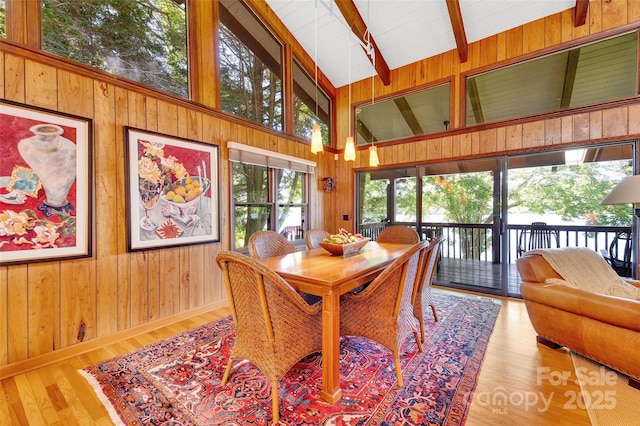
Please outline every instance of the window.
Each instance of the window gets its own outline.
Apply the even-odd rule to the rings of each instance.
[[[620,36],[506,67],[467,78],[466,125],[475,124],[538,114],[634,96],[638,93],[637,47],[638,39],[637,31]]]
[[[5,0],[0,0],[0,37],[6,37],[6,11]]]
[[[409,94],[366,105],[362,105],[356,108],[356,124],[357,144],[361,145],[371,143],[434,133],[447,130],[450,122],[450,83],[425,89]]]
[[[245,118],[277,130],[283,131],[282,46],[249,9],[239,0],[221,0],[219,4],[220,20],[220,46],[218,54],[220,65],[221,103],[223,111]]]
[[[188,93],[187,46],[185,2],[170,0],[151,0],[129,1],[111,0],[79,2],[71,2],[67,0],[43,0],[43,49],[49,52],[155,88],[187,98]]]
[[[251,234],[264,230],[275,230],[297,245],[304,245],[305,220],[308,213],[309,174],[313,172],[315,163],[235,143],[229,141],[230,157],[232,164],[232,207],[233,211],[232,230],[232,246],[234,250],[245,251]]]
[[[305,72],[298,62],[293,60],[294,101],[293,114],[294,116],[295,134],[309,140],[311,139],[311,131],[313,124],[317,122],[321,126],[322,140],[323,144],[330,146],[331,122],[331,113],[332,109],[331,100],[322,89],[315,85],[315,75],[313,79]]]

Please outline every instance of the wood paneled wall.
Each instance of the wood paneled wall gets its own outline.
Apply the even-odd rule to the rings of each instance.
[[[92,258],[5,266],[0,268],[0,368],[2,377],[56,359],[56,352],[62,356],[73,352],[72,346],[91,348],[94,341],[141,330],[146,325],[159,324],[225,304],[227,298],[215,257],[218,252],[229,247],[229,167],[226,142],[234,141],[311,160],[307,146],[288,138],[225,118],[221,115],[184,101],[142,90],[111,78],[90,77],[86,71],[74,73],[68,63],[37,55],[0,41],[0,95],[4,99],[93,119],[94,180],[93,253]],[[124,135],[124,125],[220,145],[221,243],[206,244],[129,253],[127,247]],[[81,325],[84,330],[84,344],[79,344],[78,336]]]
[[[319,162],[312,188],[313,218],[310,226],[332,230],[342,227],[353,229],[354,199],[353,185],[354,169],[367,168],[368,151],[359,151],[356,162],[348,164],[328,150],[317,156],[309,154],[306,143],[227,117],[213,110],[219,100],[211,94],[215,84],[201,82],[193,87],[198,104],[171,97],[56,58],[38,51],[0,41],[0,98],[91,118],[94,125],[94,249],[92,258],[0,267],[0,378],[91,348],[96,345],[226,303],[226,296],[214,258],[219,251],[229,247],[229,172],[226,142],[231,140]],[[640,2],[633,0],[595,0],[590,3],[587,25],[574,29],[570,10],[469,45],[469,61],[461,64],[453,51],[392,71],[392,85],[385,87],[376,81],[376,98],[449,77],[455,92],[453,132],[410,143],[378,147],[382,165],[428,161],[446,161],[458,158],[537,149],[549,145],[632,138],[640,135],[640,101],[589,112],[465,132],[457,129],[461,109],[459,87],[465,73],[640,20]],[[221,243],[128,253],[126,249],[126,213],[123,127],[127,125],[219,145],[221,156]],[[273,31],[292,47],[287,50],[307,64],[310,59],[262,1],[248,1],[271,25]],[[336,123],[339,148],[347,135],[347,87],[336,90]],[[200,48],[196,74],[206,77],[214,61],[211,48]],[[371,93],[369,79],[352,86],[353,102],[366,101]],[[205,7],[198,16],[198,28],[206,31],[215,9]],[[329,194],[321,191],[321,177],[336,176],[337,189]],[[37,48],[32,36],[13,41]],[[86,329],[83,344],[77,338],[82,323]],[[331,84],[321,75],[321,81],[331,94]],[[208,2],[190,1],[196,9]],[[211,36],[201,35],[200,40],[213,40]],[[13,31],[20,36],[30,31]]]
[[[461,127],[463,88],[465,75],[516,61],[596,37],[640,27],[640,2],[629,0],[591,0],[586,23],[578,27],[573,26],[573,9],[532,22],[470,44],[468,48],[468,61],[461,64],[456,51],[450,51],[391,71],[391,84],[385,87],[379,78],[374,78],[374,99],[378,100],[397,93],[447,80],[451,81],[453,110],[449,132],[406,143],[378,145],[380,167],[398,164],[413,164],[421,162],[450,161],[482,155],[486,156],[544,149],[552,145],[575,144],[592,144],[604,141],[636,139],[640,136],[640,98],[586,112],[556,115],[551,118],[514,121],[519,124],[501,124],[465,129]],[[358,149],[355,162],[344,162],[341,157],[336,161],[333,154],[323,154],[324,172],[336,178],[337,190],[325,196],[325,229],[354,228],[354,171],[368,168],[368,148]],[[350,129],[347,121],[348,107],[348,85],[336,90],[338,148],[342,149]],[[352,83],[351,96],[353,105],[371,103],[371,78]],[[343,214],[349,214],[349,221],[343,220]]]

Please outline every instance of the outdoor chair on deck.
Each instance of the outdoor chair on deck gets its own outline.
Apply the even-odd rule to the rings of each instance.
[[[399,355],[400,349],[403,343],[409,335],[414,334],[419,352],[423,352],[419,335],[420,325],[413,313],[412,297],[418,266],[420,250],[427,242],[416,244],[390,265],[363,290],[358,293],[347,293],[341,297],[340,332],[343,336],[351,335],[363,337],[377,342],[389,349],[393,353],[396,369],[397,381],[399,388],[403,386],[402,374]]]
[[[438,319],[431,291],[432,282],[437,268],[437,262],[439,258],[442,244],[445,238],[443,235],[432,240],[420,250],[419,270],[416,278],[416,282],[412,299],[412,303],[415,317],[419,320],[420,328],[421,341],[425,340],[424,323],[423,298],[431,308],[434,319],[437,323]]]
[[[279,423],[278,383],[287,371],[301,359],[310,354],[322,351],[321,304],[309,306],[302,298],[288,283],[275,272],[256,260],[239,253],[224,251],[217,256],[216,260],[222,271],[235,325],[235,337],[233,346],[221,385],[226,386],[235,360],[247,359],[257,366],[265,375],[271,384],[273,424]]]
[[[414,244],[419,242],[420,238],[417,232],[411,228],[404,226],[397,225],[386,228],[380,233],[376,239],[376,242],[381,243],[397,243]]]
[[[517,256],[521,257],[525,252],[536,249],[559,248],[559,232],[543,222],[533,222],[531,225],[529,230],[525,230],[520,234],[517,251]]]
[[[286,255],[295,252],[296,250],[295,246],[282,235],[274,231],[268,230],[266,231],[258,231],[251,235],[248,242],[248,248],[250,256],[256,259],[262,259],[270,257]]]
[[[632,277],[632,236],[631,232],[622,231],[617,232],[609,247],[609,251],[603,250],[602,254],[606,261],[609,263],[619,276],[626,277]]]
[[[320,247],[319,243],[323,241],[324,238],[328,238],[331,234],[329,232],[319,229],[311,229],[306,232],[305,237],[305,241],[308,249],[311,249]]]

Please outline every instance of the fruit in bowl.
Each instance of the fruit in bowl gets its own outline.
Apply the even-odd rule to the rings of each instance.
[[[180,179],[165,187],[164,193],[160,197],[162,201],[170,206],[173,210],[178,209],[180,215],[189,214],[196,214],[197,203],[202,195],[206,193],[210,186],[210,180],[205,178],[195,177],[187,177]]]
[[[370,241],[370,238],[365,238],[360,234],[352,234],[342,228],[340,228],[338,233],[325,238],[318,244],[323,248],[333,255],[348,255],[356,253]]]

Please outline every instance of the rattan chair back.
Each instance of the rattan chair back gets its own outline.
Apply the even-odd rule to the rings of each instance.
[[[394,243],[415,244],[419,242],[420,238],[417,232],[413,229],[405,226],[396,225],[386,228],[377,236],[376,241],[380,243]]]
[[[431,307],[434,319],[437,323],[438,319],[431,290],[431,286],[436,272],[437,266],[441,251],[442,244],[445,238],[443,235],[432,240],[423,246],[420,252],[420,264],[419,271],[416,277],[416,283],[414,287],[414,292],[412,296],[412,303],[415,317],[419,320],[421,341],[425,340],[424,327],[424,323],[423,300]]]
[[[248,250],[251,257],[257,259],[262,259],[270,257],[280,256],[292,253],[296,251],[296,249],[294,245],[282,235],[274,231],[269,230],[265,231],[258,231],[251,235],[248,244]]]
[[[394,355],[398,385],[402,387],[402,375],[399,356],[401,344],[413,333],[420,352],[422,350],[419,335],[419,321],[414,317],[411,301],[419,264],[419,253],[423,243],[417,243],[389,266],[363,290],[358,293],[347,293],[341,297],[341,335],[352,335],[364,337],[378,342],[390,350]]]
[[[319,243],[323,241],[324,238],[328,238],[331,234],[329,232],[319,229],[311,229],[306,232],[305,236],[305,240],[307,248],[311,249],[320,247]]]
[[[258,261],[240,253],[224,251],[217,256],[216,260],[222,271],[235,325],[235,334],[234,345],[222,381],[222,386],[227,384],[234,360],[246,359],[251,361],[265,374],[272,386],[273,423],[279,422],[278,382],[293,365],[309,354],[321,351],[322,341],[321,304],[312,305],[306,303],[296,290],[276,273]]]

